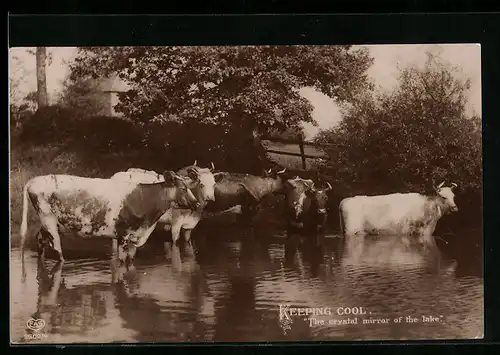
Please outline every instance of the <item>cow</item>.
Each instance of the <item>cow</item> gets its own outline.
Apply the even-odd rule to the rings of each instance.
[[[163,176],[155,171],[150,170],[146,170],[138,168],[129,168],[126,172],[121,171],[116,173],[110,179],[120,179],[120,180],[140,182],[146,184],[151,183],[155,183],[159,182],[163,180]]]
[[[118,256],[121,261],[131,260],[135,255],[136,248],[140,247],[146,242],[161,216],[174,204],[178,206],[193,209],[198,208],[198,201],[186,184],[185,178],[179,176],[172,171],[164,171],[164,182],[148,184],[112,179],[93,178],[54,174],[35,177],[29,180],[24,187],[22,220],[20,232],[21,236],[22,259],[24,260],[24,246],[27,229],[28,197],[40,219],[41,227],[37,237],[38,254],[43,260],[45,248],[48,244],[57,253],[59,261],[64,262],[58,225],[82,238],[105,237],[118,240]]]
[[[387,195],[363,196],[347,197],[340,202],[339,207],[341,234],[345,236],[355,235],[359,236],[370,235],[415,236],[422,242],[433,242],[432,235],[440,218],[445,214],[457,212],[458,208],[454,201],[453,189],[458,186],[454,182],[448,187],[444,187],[444,181],[436,187],[434,187],[435,193],[431,195],[425,195],[417,193],[395,193]]]
[[[240,205],[242,209],[242,213],[248,221],[252,220],[258,212],[261,200],[266,196],[273,194],[282,194],[285,192],[286,168],[276,172],[269,168],[263,176],[259,176],[241,173],[223,173],[224,177],[215,187],[215,201],[207,205],[205,211],[209,213],[215,213],[225,211],[233,207]]]
[[[194,182],[193,186],[188,185],[199,203],[198,207],[194,209],[179,208],[173,207],[167,210],[158,220],[158,225],[163,227],[166,230],[171,230],[173,244],[177,242],[182,232],[185,241],[188,247],[187,250],[192,255],[191,233],[202,217],[203,211],[208,201],[214,201],[214,187],[217,181],[223,178],[223,174],[219,173],[212,174],[211,170],[207,168],[201,168],[197,166],[195,160],[195,164],[181,169],[177,173],[185,174],[190,181]],[[124,172],[115,173],[112,178],[117,179],[131,180],[137,182],[161,182],[164,178],[155,172],[136,168],[131,168]],[[173,245],[165,244],[166,253],[169,254]],[[212,169],[214,168],[212,162]]]
[[[195,187],[200,187],[203,191],[203,201],[215,201],[215,196],[214,189],[215,183],[223,178],[223,173],[213,173],[215,167],[212,162],[212,169],[197,167],[196,162],[193,165],[185,167],[175,173],[179,176],[189,178],[187,181],[188,185],[191,189]],[[125,181],[131,181],[143,183],[155,183],[163,181],[163,176],[152,170],[147,170],[139,168],[130,168],[124,172],[118,172],[111,176],[111,179],[117,179]]]
[[[287,188],[286,198],[285,214],[287,222],[287,238],[291,237],[294,233],[298,232],[308,237],[314,236],[324,231],[327,219],[328,191],[332,190],[331,184],[326,181],[327,187],[324,189],[317,189],[313,181],[309,179],[303,179],[299,177],[294,177],[296,178],[287,180],[286,184]]]

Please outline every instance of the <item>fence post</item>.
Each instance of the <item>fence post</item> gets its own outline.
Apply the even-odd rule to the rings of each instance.
[[[304,146],[303,137],[301,136],[299,141],[300,153],[301,153],[302,165],[303,170],[306,170],[306,159],[305,155]]]

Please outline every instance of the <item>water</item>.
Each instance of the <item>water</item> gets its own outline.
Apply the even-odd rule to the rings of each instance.
[[[321,241],[321,246],[293,243],[286,247],[283,233],[277,232],[263,241],[255,241],[235,233],[229,238],[211,238],[201,245],[195,259],[175,253],[172,261],[166,261],[157,245],[150,248],[150,252],[138,252],[134,271],[118,267],[107,257],[67,260],[61,269],[50,270],[55,262],[48,261],[45,269],[39,265],[33,251],[26,255],[27,281],[21,284],[21,267],[19,251],[14,249],[11,254],[11,340],[17,343],[184,342],[350,340],[452,339],[479,338],[483,337],[483,290],[481,246],[473,241],[476,236],[448,237],[448,244],[438,241],[439,250],[429,252],[418,246],[406,245],[401,238],[381,238],[362,241],[353,240],[343,245],[335,235],[329,235]],[[314,327],[304,316],[292,316],[293,321],[286,335],[279,318],[280,303],[294,307],[329,307],[332,315],[317,315]],[[36,340],[26,325],[29,318],[44,319],[45,325]],[[338,316],[337,307],[362,307],[367,314],[362,316]],[[390,319],[389,323],[361,324],[363,319]],[[328,324],[349,319],[357,318],[357,324]],[[422,316],[432,316],[440,322],[422,322]],[[407,315],[419,322],[406,323]],[[400,316],[403,323],[394,323]]]

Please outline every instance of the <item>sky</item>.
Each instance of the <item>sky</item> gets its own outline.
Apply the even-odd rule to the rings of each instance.
[[[437,54],[445,61],[458,68],[462,74],[471,79],[471,88],[468,94],[468,100],[467,113],[481,115],[481,53],[479,44],[410,44],[406,45],[370,45],[353,47],[367,47],[375,61],[368,72],[369,76],[379,90],[390,90],[397,85],[398,68],[402,68],[415,65],[420,66],[425,63],[427,50]],[[318,122],[318,128],[308,124],[304,125],[307,140],[312,138],[319,130],[335,126],[341,120],[341,114],[338,107],[333,100],[311,88],[303,88],[300,93],[311,101],[314,108],[313,117]],[[46,68],[48,97],[53,100],[61,90],[63,81],[68,73],[68,63],[76,56],[76,47],[49,47],[48,51],[52,56],[52,63]],[[18,97],[23,97],[28,93],[36,90],[35,56],[27,52],[27,48],[11,48],[9,68],[12,76],[25,77],[19,88]]]

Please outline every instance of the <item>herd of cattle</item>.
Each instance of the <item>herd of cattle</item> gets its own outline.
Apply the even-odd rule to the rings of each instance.
[[[175,172],[167,170],[163,174],[136,168],[117,173],[107,179],[54,174],[35,177],[28,181],[23,190],[23,208],[20,234],[23,261],[25,240],[27,232],[28,198],[42,223],[37,236],[38,255],[43,259],[47,246],[57,253],[60,261],[64,261],[59,230],[60,225],[67,231],[84,238],[101,237],[112,238],[120,260],[133,260],[137,248],[144,245],[155,228],[160,227],[171,231],[173,244],[182,237],[191,251],[191,232],[202,218],[239,206],[249,222],[257,214],[262,198],[273,193],[285,195],[285,212],[287,223],[287,235],[300,233],[308,235],[322,231],[327,219],[327,207],[329,191],[333,189],[330,183],[320,190],[311,179],[290,176],[286,169],[278,171],[271,168],[261,176],[240,173],[216,172],[213,162],[210,168],[200,168],[196,162]],[[422,241],[431,239],[438,220],[446,213],[457,211],[453,190],[457,185],[444,186],[444,182],[435,187],[435,194],[402,193],[374,196],[358,196],[345,198],[340,202],[339,213],[342,236],[361,236],[370,234],[417,235]]]

